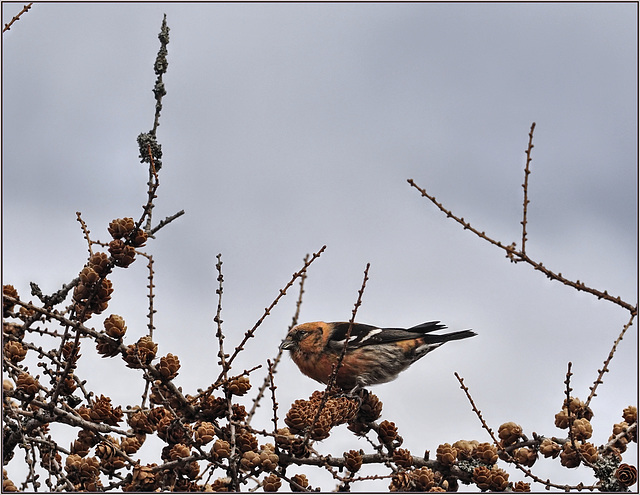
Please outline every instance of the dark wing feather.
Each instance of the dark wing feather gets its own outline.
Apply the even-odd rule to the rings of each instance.
[[[441,335],[425,335],[428,333],[447,328],[438,321],[431,321],[407,329],[399,328],[381,328],[370,325],[362,324],[353,324],[348,346],[349,349],[357,348],[366,345],[372,345],[414,339],[418,337],[424,337],[426,341],[435,343],[466,338],[476,334],[470,331],[465,331],[457,332]],[[344,342],[349,326],[349,322],[333,322],[334,329],[328,344],[331,348],[339,350],[344,346]]]
[[[446,325],[441,324],[440,321],[429,321],[431,322],[426,322],[415,326],[408,329],[407,331],[421,333],[421,334],[428,333],[439,330],[447,328]]]
[[[377,327],[370,325],[353,323],[348,348],[358,347],[358,345],[366,335],[377,329]],[[343,346],[349,327],[349,322],[335,322],[330,323],[334,328],[328,343],[332,345],[332,347],[339,347]]]

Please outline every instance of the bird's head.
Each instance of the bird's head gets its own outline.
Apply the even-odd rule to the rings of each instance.
[[[327,324],[323,322],[312,322],[299,325],[291,329],[286,337],[280,346],[281,349],[293,352],[301,352],[308,353],[317,351],[320,348],[324,347],[324,334],[329,334],[326,331]]]

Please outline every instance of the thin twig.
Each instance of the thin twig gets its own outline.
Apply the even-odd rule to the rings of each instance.
[[[238,448],[237,443],[237,430],[235,422],[231,421],[233,414],[233,404],[231,398],[231,393],[228,387],[225,387],[225,398],[227,402],[227,408],[226,412],[229,423],[230,449],[231,448],[229,459],[229,466],[228,473],[231,477],[231,487],[237,492],[239,487],[238,480],[238,470],[237,466],[238,456],[235,454]],[[225,378],[227,375],[225,370],[223,370]]]
[[[524,173],[524,182],[522,186],[524,190],[523,211],[523,220],[521,221],[522,227],[522,241],[521,252],[525,254],[525,245],[527,237],[526,227],[527,225],[527,209],[529,203],[528,194],[528,180],[530,173],[531,152],[534,146],[533,143],[533,134],[536,124],[533,122],[530,129],[528,146],[526,150],[526,163]]]
[[[154,273],[153,268],[153,258],[150,254],[148,257],[149,262],[147,266],[149,270],[148,278],[149,282],[148,286],[149,292],[148,296],[149,302],[148,325],[149,335],[152,339],[155,326],[153,321],[153,317],[156,312],[154,308],[154,294],[153,290],[155,286],[153,282],[153,277]]]
[[[275,386],[273,368],[273,363],[269,360],[267,360],[268,368],[268,376],[270,384],[269,388],[271,392],[272,405],[273,415],[272,419],[274,427],[273,432],[275,436],[277,434],[278,426],[278,415],[277,417],[278,405],[275,393],[277,387]]]
[[[477,407],[470,394],[469,390],[466,386],[462,377],[456,372],[454,372],[454,375],[460,383],[460,387],[464,392],[474,412],[480,421],[482,426],[492,439],[494,443],[498,448],[502,448],[500,441],[496,437],[493,431],[486,422],[483,417],[481,411]]]
[[[224,335],[222,329],[222,323],[223,321],[221,317],[222,309],[223,284],[224,278],[222,272],[222,267],[221,252],[216,256],[217,262],[215,266],[218,274],[217,278],[218,286],[215,293],[218,295],[217,310],[214,319],[217,328],[216,335],[218,342],[218,355],[219,359],[218,364],[222,367],[223,373],[222,377],[226,380],[227,376],[228,367],[226,363],[226,359],[228,355],[224,353],[223,343],[224,339]]]
[[[267,376],[260,387],[252,403],[252,406],[246,417],[246,423],[249,424],[254,416],[266,389],[270,385],[271,378]],[[298,298],[296,304],[296,309],[293,316],[292,321],[287,330],[286,334],[294,327],[298,324],[300,311],[304,289],[304,284],[307,277],[307,273],[305,269],[304,273],[300,276]],[[275,376],[277,366],[281,360],[284,351],[280,346],[272,364],[271,371]],[[308,253],[303,260],[306,265],[310,257]]]
[[[563,277],[561,273],[556,273],[550,270],[540,263],[533,260],[523,252],[516,249],[515,242],[510,245],[505,245],[487,235],[484,231],[480,231],[472,226],[461,217],[458,217],[436,200],[434,196],[429,195],[426,191],[418,186],[412,179],[408,179],[409,184],[421,192],[422,196],[427,198],[439,208],[444,213],[450,218],[462,225],[465,230],[469,230],[486,241],[506,251],[508,257],[514,262],[523,261],[534,267],[534,269],[543,273],[550,279],[558,281],[579,291],[583,291],[594,295],[599,299],[604,299],[618,305],[629,311],[633,314],[637,314],[637,307],[609,294],[606,290],[602,292],[587,286],[579,280],[573,281]]]
[[[31,282],[32,294],[39,298],[42,301],[45,308],[49,309],[58,304],[61,304],[66,299],[69,292],[76,287],[81,278],[77,277],[67,284],[63,284],[59,290],[49,296],[44,295],[35,283]],[[27,318],[24,322],[24,328],[28,327],[35,321],[31,318]]]
[[[567,372],[565,378],[564,385],[565,383],[565,395],[567,408],[568,408],[571,401],[571,395],[572,389],[570,386],[570,382],[572,374],[571,370],[572,366],[572,362],[568,362],[567,368]]]
[[[319,419],[322,411],[329,398],[330,392],[334,385],[343,360],[346,353],[355,319],[358,309],[362,303],[362,299],[368,278],[368,272],[370,267],[370,263],[367,263],[364,273],[364,277],[361,287],[358,292],[357,300],[352,311],[352,316],[349,322],[349,326],[345,336],[345,341],[340,355],[336,363],[333,365],[332,372],[327,383],[324,393],[319,404],[314,418],[306,432],[302,445],[306,445],[310,437],[312,430]]]
[[[156,109],[153,128],[151,132],[155,136],[159,123],[160,115],[162,108],[162,99],[166,92],[164,88],[163,76],[166,72],[168,67],[167,54],[167,46],[169,42],[169,28],[166,21],[166,15],[165,13],[158,39],[160,40],[161,46],[154,64],[154,69],[157,77],[153,92],[156,100]]]
[[[23,7],[23,8],[17,15],[13,17],[11,21],[5,25],[3,29],[3,33],[9,30],[10,30],[11,26],[20,19],[21,15],[25,13],[30,10],[30,9],[33,4],[33,2],[31,2]]]
[[[352,330],[357,312],[362,303],[362,299],[368,278],[369,280],[368,274],[370,266],[368,262],[365,268],[363,280],[361,287],[358,291],[358,295],[357,300],[352,311],[352,316],[349,322],[349,326],[345,337],[345,341],[339,357],[333,369],[327,384],[326,391],[328,393],[335,383],[339,369],[346,354]]]
[[[632,313],[628,322],[624,326],[618,337],[615,341],[601,369],[598,369],[598,375],[593,385],[589,387],[590,393],[584,405],[588,407],[592,399],[597,395],[596,390],[599,384],[603,383],[602,379],[605,373],[609,371],[609,365],[616,351],[617,347],[622,340],[627,330],[631,327],[636,316],[636,313]]]
[[[167,53],[167,46],[169,42],[169,28],[166,21],[166,14],[165,13],[158,38],[160,41],[160,47],[154,65],[154,71],[157,76],[153,90],[156,101],[153,128],[147,133],[143,133],[138,136],[138,142],[140,149],[140,158],[143,163],[149,163],[148,199],[140,219],[135,225],[136,229],[140,227],[146,217],[145,232],[149,233],[151,230],[152,211],[155,205],[153,201],[156,197],[156,192],[159,186],[158,173],[162,165],[161,159],[162,155],[161,145],[157,141],[156,132],[159,125],[160,114],[162,107],[162,99],[166,94],[163,78],[168,66]],[[156,230],[161,227],[157,225]]]
[[[185,214],[185,210],[180,210],[174,214],[167,217],[163,220],[159,222],[156,226],[150,229],[146,234],[150,237],[154,237],[154,234],[159,230],[176,219]]]
[[[50,404],[56,404],[58,397],[67,378],[72,373],[79,350],[80,332],[76,331],[73,344],[71,348],[70,356],[65,364],[64,369],[60,374],[59,371],[60,367],[56,367],[56,374],[59,374],[59,378],[56,382],[55,387],[51,393]],[[74,327],[71,325],[67,325],[58,351],[58,356],[61,357],[63,348],[66,343],[66,339],[69,334],[68,329]]]
[[[565,385],[565,402],[567,410],[569,427],[568,430],[568,436],[572,446],[576,452],[580,450],[576,446],[575,438],[573,430],[573,426],[575,419],[575,415],[571,412],[570,408],[571,400],[571,395],[572,389],[570,385],[572,373],[571,370],[572,366],[572,362],[568,362],[566,375],[564,383]]]
[[[300,311],[302,303],[304,291],[304,285],[307,278],[307,273],[305,269],[305,272],[301,275],[299,285],[299,289],[298,298],[296,302],[296,307],[289,329],[290,329],[297,325],[299,320]],[[303,264],[308,264],[310,254],[306,254],[303,260]]]
[[[218,363],[222,369],[220,377],[225,383],[228,383],[228,373],[230,369],[230,365],[226,360],[228,356],[224,351],[224,335],[222,329],[222,320],[221,316],[222,310],[223,285],[224,279],[222,271],[222,267],[221,252],[216,256],[217,262],[215,266],[218,274],[217,278],[218,286],[216,293],[218,297],[216,315],[213,320],[216,324],[216,335],[218,342],[218,355],[219,359]],[[231,452],[229,470],[234,488],[238,486],[237,475],[237,467],[235,458],[235,454],[237,447],[237,431],[236,426],[231,420],[233,413],[233,404],[231,398],[231,393],[227,386],[225,388],[226,412],[229,423],[229,430]]]
[[[93,255],[92,246],[92,242],[89,236],[90,232],[86,224],[82,218],[81,216],[81,212],[77,211],[79,212],[76,212],[78,222],[80,223],[83,233],[84,236],[88,244],[89,257]]]
[[[140,228],[146,217],[146,223],[144,231],[151,231],[152,211],[155,206],[154,201],[156,197],[156,193],[159,186],[159,179],[152,150],[150,145],[148,145],[147,150],[150,162],[149,169],[149,178],[147,183],[148,187],[147,196],[147,202],[144,206],[142,215],[135,226],[136,229]]]
[[[153,322],[154,314],[158,311],[154,309],[154,304],[155,296],[154,291],[155,285],[154,283],[153,256],[143,252],[136,250],[136,254],[137,253],[147,258],[148,262],[147,267],[149,272],[147,277],[149,282],[147,286],[149,290],[147,297],[149,300],[149,311],[147,315],[148,321],[147,325],[149,337],[153,338],[153,333],[155,329],[154,320]]]
[[[638,423],[636,421],[623,428],[622,427],[622,431],[616,435],[611,436],[606,444],[603,445],[598,448],[599,453],[604,454],[611,450],[617,453],[619,445],[619,442],[624,439],[628,442],[632,442],[637,441],[637,427]]]
[[[230,367],[232,363],[237,356],[243,349],[248,340],[253,337],[258,328],[283,296],[286,295],[287,290],[292,286],[297,279],[301,277],[308,268],[326,249],[326,245],[324,245],[318,252],[313,254],[310,260],[306,262],[301,270],[293,274],[291,279],[279,293],[270,306],[266,308],[263,314],[252,328],[247,331],[239,345],[235,348],[233,353],[226,364]],[[223,370],[214,383],[218,383],[223,378],[224,372]]]

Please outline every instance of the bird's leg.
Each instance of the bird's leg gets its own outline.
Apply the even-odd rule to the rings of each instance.
[[[369,393],[364,387],[365,384],[358,379],[356,385],[348,392],[343,395],[349,398],[354,398],[358,400],[358,410],[362,405],[364,400],[365,400]]]
[[[355,386],[347,393],[344,395],[349,396],[355,396],[360,390],[364,390],[362,384],[358,382],[357,382]]]

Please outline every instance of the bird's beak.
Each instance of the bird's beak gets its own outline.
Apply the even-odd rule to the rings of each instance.
[[[295,342],[291,339],[287,338],[281,343],[280,348],[282,350],[290,350],[294,349],[295,345]]]

